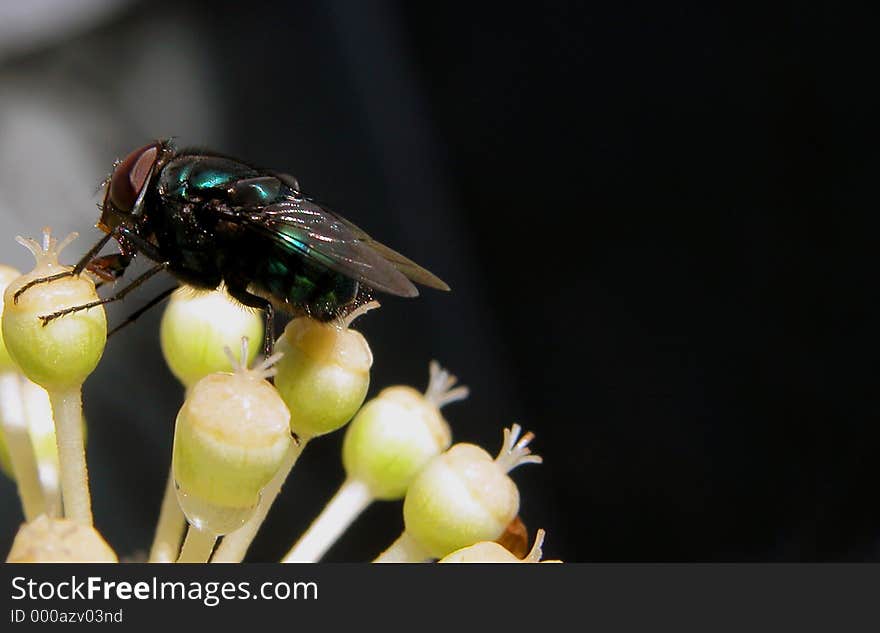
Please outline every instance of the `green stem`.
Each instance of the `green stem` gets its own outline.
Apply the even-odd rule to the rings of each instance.
[[[170,468],[168,476],[154,539],[148,562],[165,563],[173,562],[178,556],[181,542],[186,526],[186,520],[177,500],[175,483],[172,470]]]
[[[420,563],[428,560],[432,557],[404,531],[393,544],[386,549],[382,554],[373,561],[375,563]]]
[[[358,516],[368,507],[374,499],[366,483],[348,478],[339,488],[320,514],[283,559],[281,563],[305,562],[317,562],[338,539]]]
[[[285,456],[284,461],[275,476],[263,490],[258,504],[251,518],[239,529],[225,536],[218,547],[211,562],[228,563],[241,562],[279,493],[284,483],[309,440],[301,437],[299,443],[292,442]]]
[[[26,522],[30,522],[38,516],[46,512],[46,501],[40,478],[34,448],[29,431],[22,400],[21,377],[15,372],[3,372],[0,376],[0,428],[5,438],[16,483]]]
[[[93,523],[82,427],[82,411],[81,386],[72,389],[48,392],[54,416],[59,459],[61,484],[65,517],[90,527]]]
[[[211,555],[217,536],[212,532],[190,525],[188,530],[177,563],[206,563]]]

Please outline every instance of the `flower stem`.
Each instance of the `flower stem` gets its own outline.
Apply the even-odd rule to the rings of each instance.
[[[373,496],[365,483],[355,479],[347,479],[340,487],[319,515],[282,560],[281,563],[306,562],[317,562],[338,539],[358,516],[373,502]]]
[[[178,557],[181,541],[186,525],[186,520],[177,499],[173,472],[170,468],[168,476],[154,539],[149,558],[149,562],[162,563],[171,563]]]
[[[62,517],[62,505],[57,444],[55,437],[55,426],[50,402],[46,390],[21,376],[20,386],[25,415],[31,439],[36,455],[37,467],[45,501],[46,508],[45,513],[50,518]],[[48,436],[51,436],[51,443],[47,446]]]
[[[49,518],[56,518],[62,516],[63,510],[61,491],[59,486],[57,465],[50,465],[46,467],[54,469],[45,476],[41,475],[44,496],[46,500],[46,513]],[[37,467],[43,470],[44,468],[42,460]]]
[[[0,428],[6,440],[13,472],[21,501],[26,522],[30,522],[38,516],[46,512],[46,501],[39,474],[34,448],[29,432],[22,400],[21,377],[15,372],[3,372],[0,377]]]
[[[432,556],[427,552],[410,537],[405,530],[382,554],[373,561],[375,563],[420,563],[428,561]]]
[[[190,525],[188,530],[177,563],[203,563],[207,562],[211,555],[217,536],[212,532]]]
[[[299,442],[292,441],[282,464],[275,476],[263,490],[258,504],[251,518],[239,529],[227,535],[223,538],[214,555],[211,562],[226,563],[241,562],[268,513],[293,467],[308,442],[306,438],[300,437]]]
[[[83,437],[81,387],[48,392],[54,416],[59,457],[62,494],[65,517],[85,525],[91,526],[93,522]]]

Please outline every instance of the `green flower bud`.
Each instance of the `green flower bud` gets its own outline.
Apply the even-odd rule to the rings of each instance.
[[[6,562],[13,563],[53,563],[87,562],[118,563],[116,555],[99,533],[91,526],[87,526],[68,519],[50,519],[41,514],[37,519],[20,527]]]
[[[544,529],[539,529],[536,534],[536,540],[531,550],[522,560],[496,542],[490,542],[484,541],[455,551],[438,561],[441,563],[561,563],[561,560],[550,560],[542,561],[542,546],[545,536]]]
[[[184,286],[173,294],[164,312],[160,328],[161,348],[166,361],[173,374],[187,387],[209,374],[222,371],[230,371],[231,367],[228,358],[223,352],[224,348],[237,346],[243,335],[252,341],[261,341],[263,337],[263,319],[257,311],[246,307],[231,298],[223,288],[208,292],[203,292]],[[260,348],[253,344],[247,363],[252,362]]]
[[[3,431],[0,428],[0,470],[9,477],[13,478],[11,460]],[[18,372],[17,368],[9,355],[3,340],[2,329],[0,329],[0,373],[11,371]],[[15,269],[4,265],[0,265],[0,293],[3,293],[9,284],[22,274]],[[5,299],[0,298],[0,309],[5,303]]]
[[[405,531],[430,557],[441,558],[456,550],[484,541],[491,541],[500,537],[519,510],[519,495],[517,487],[506,473],[522,463],[540,463],[541,457],[530,454],[528,444],[534,436],[530,433],[519,439],[520,427],[514,424],[511,429],[504,429],[504,446],[495,461],[484,449],[472,444],[457,444],[444,453],[434,458],[416,477],[408,489],[404,504]]]
[[[369,385],[369,373],[373,359],[368,343],[359,332],[347,328],[347,324],[325,323],[306,317],[292,319],[275,346],[283,355],[277,366],[275,385],[290,410],[292,430],[302,438],[311,438],[329,433],[343,426],[353,417],[364,401]]]
[[[192,386],[177,417],[173,447],[172,466],[181,508],[192,525],[215,534],[225,534],[238,528],[248,519],[260,499],[261,491],[277,472],[291,443],[290,414],[274,387],[264,379],[275,373],[270,367],[277,359],[277,354],[252,370],[247,368],[247,339],[243,337],[240,364],[229,357],[235,372],[210,374]]]
[[[343,446],[343,463],[348,477],[366,483],[374,499],[389,500],[403,498],[410,483],[429,460],[448,448],[451,442],[451,430],[439,410],[443,405],[467,397],[467,387],[452,388],[457,380],[432,360],[430,368],[431,378],[425,395],[409,387],[397,386],[386,388],[361,408],[346,430]]]
[[[44,325],[40,318],[62,310],[98,300],[93,281],[85,276],[70,276],[32,286],[15,301],[14,296],[18,289],[30,281],[72,269],[59,264],[58,256],[62,249],[77,236],[73,233],[59,243],[50,236],[49,230],[45,228],[42,245],[32,240],[16,238],[34,254],[36,261],[34,270],[12,282],[5,291],[2,324],[3,337],[9,354],[23,373],[31,380],[49,390],[66,390],[79,387],[96,366],[102,355],[107,334],[105,313],[102,305],[58,317]]]
[[[3,294],[10,283],[22,275],[18,270],[7,266],[0,265],[0,294]],[[13,361],[10,357],[5,345],[2,332],[0,328],[0,372],[17,370]],[[0,311],[5,304],[5,296],[0,299]]]

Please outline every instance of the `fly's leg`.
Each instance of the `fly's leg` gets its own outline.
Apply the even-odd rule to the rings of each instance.
[[[20,296],[30,288],[36,285],[68,277],[80,275],[96,255],[116,233],[115,228],[113,232],[108,233],[99,240],[79,261],[71,270],[40,278],[33,279],[25,284],[13,294],[13,303],[17,303]]]
[[[274,307],[272,303],[247,291],[247,281],[226,278],[225,281],[228,294],[244,305],[249,307],[262,309],[264,313],[264,335],[263,350],[264,358],[270,358],[274,352]],[[301,446],[301,440],[298,434],[291,432],[292,438],[297,446]],[[274,378],[269,377],[268,382],[274,382]]]
[[[129,252],[133,253],[136,252],[141,253],[149,259],[160,264],[165,262],[165,257],[156,246],[136,233],[132,228],[120,225],[113,231],[116,232],[124,254]]]
[[[114,282],[123,276],[133,257],[132,255],[121,253],[117,253],[95,258],[85,267],[88,271],[100,278],[96,284],[96,288],[107,282]]]
[[[41,278],[34,279],[23,285],[13,296],[13,300],[16,304],[21,294],[35,285],[81,274],[87,268],[91,269],[90,264],[97,263],[93,272],[103,279],[109,281],[105,275],[112,275],[112,281],[122,276],[133,258],[135,253],[140,252],[153,261],[160,262],[164,260],[157,247],[141,237],[133,230],[120,224],[100,239],[74,266],[71,270]],[[123,247],[123,253],[96,259],[96,255],[107,243],[112,238],[116,238]]]
[[[247,291],[247,284],[236,280],[226,279],[227,289],[228,293],[235,299],[247,307],[257,308],[263,310],[264,316],[264,334],[263,349],[264,357],[268,358],[273,354],[274,348],[274,307],[271,302],[261,297],[254,295]]]
[[[107,337],[109,338],[126,326],[131,324],[151,308],[160,303],[176,290],[179,287],[175,286],[167,289],[152,299],[143,306],[134,312],[121,323],[108,332]]]
[[[80,305],[67,308],[45,315],[39,317],[43,326],[60,317],[73,313],[118,301],[122,299],[133,290],[141,285],[147,280],[168,267],[168,263],[163,262],[151,268],[139,276],[117,293],[109,297]]]
[[[95,283],[96,290],[108,283],[114,282],[121,278],[130,263],[133,256],[120,253],[94,258],[85,268],[99,279]]]
[[[263,350],[265,358],[269,358],[274,352],[274,307],[271,303],[267,301],[264,310],[264,335]]]
[[[27,290],[36,285],[49,282],[73,276],[76,274],[71,270],[39,278],[34,279],[26,283],[18,290],[13,294],[13,303],[17,304],[20,296]]]

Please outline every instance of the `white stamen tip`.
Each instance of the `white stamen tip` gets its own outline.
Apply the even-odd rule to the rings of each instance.
[[[436,360],[432,360],[429,365],[429,383],[424,395],[426,399],[437,407],[438,409],[452,402],[458,401],[467,398],[469,394],[469,390],[466,386],[462,385],[455,387],[458,379],[442,367]]]
[[[546,532],[542,529],[538,529],[535,536],[535,541],[533,546],[530,551],[523,560],[525,562],[531,562],[535,563],[540,562],[543,555],[542,548]]]
[[[503,445],[495,461],[501,467],[508,472],[521,465],[529,463],[542,463],[542,458],[538,455],[531,454],[531,450],[528,445],[534,438],[533,432],[528,432],[520,438],[521,428],[518,424],[513,424],[509,429],[505,428],[503,432]]]
[[[30,238],[25,238],[21,236],[16,236],[16,241],[27,249],[33,254],[38,266],[43,265],[55,266],[59,264],[58,257],[62,250],[78,237],[78,233],[74,232],[67,235],[60,243],[52,236],[50,227],[44,227],[42,231],[42,241],[40,242]]]
[[[224,347],[224,352],[229,360],[234,373],[251,375],[259,379],[266,379],[275,375],[277,370],[272,366],[282,358],[283,354],[278,352],[263,360],[253,368],[249,368],[248,364],[249,350],[249,338],[244,335],[241,339],[240,355],[237,359],[231,349],[227,346]]]

